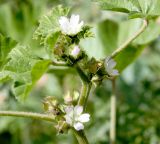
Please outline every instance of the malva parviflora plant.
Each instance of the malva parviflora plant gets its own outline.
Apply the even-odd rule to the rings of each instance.
[[[33,36],[33,38],[39,41],[41,45],[43,45],[49,57],[48,59],[40,58],[33,55],[31,47],[23,46],[15,41],[1,35],[0,52],[2,52],[1,57],[1,63],[0,81],[5,81],[9,79],[13,80],[14,84],[12,88],[15,95],[18,100],[24,100],[36,82],[51,66],[62,67],[70,67],[74,68],[81,79],[82,83],[82,86],[80,94],[67,95],[64,99],[64,103],[60,103],[55,97],[51,96],[45,98],[43,102],[45,113],[42,114],[30,112],[10,111],[0,111],[0,116],[10,116],[25,117],[49,121],[54,123],[57,133],[66,133],[70,130],[72,130],[76,137],[79,144],[89,144],[88,139],[84,132],[85,126],[87,122],[92,121],[92,117],[86,109],[88,98],[92,85],[99,86],[104,79],[112,80],[112,88],[113,94],[111,97],[111,112],[110,135],[110,140],[112,144],[115,144],[116,140],[116,83],[115,84],[117,78],[125,67],[133,61],[142,50],[145,44],[141,42],[141,44],[137,44],[141,49],[136,48],[130,55],[132,57],[130,61],[124,62],[130,52],[129,49],[134,47],[127,47],[132,44],[136,45],[136,40],[145,32],[150,21],[154,21],[157,16],[160,15],[160,10],[156,9],[158,5],[160,8],[160,2],[155,0],[144,1],[145,7],[141,5],[143,0],[139,0],[139,8],[136,4],[136,0],[119,2],[116,0],[100,0],[96,3],[104,10],[109,10],[120,11],[128,14],[130,18],[139,18],[141,21],[141,25],[139,29],[121,45],[113,51],[111,55],[101,59],[97,59],[93,57],[89,57],[85,51],[80,44],[81,39],[86,39],[90,37],[95,38],[97,36],[92,33],[91,27],[87,25],[81,20],[79,15],[75,14],[70,14],[70,9],[62,6],[54,7],[51,12],[41,18],[39,25]],[[147,43],[151,41],[151,39],[149,39],[144,36]],[[151,1],[153,5],[149,5]],[[133,7],[131,9],[131,2]]]

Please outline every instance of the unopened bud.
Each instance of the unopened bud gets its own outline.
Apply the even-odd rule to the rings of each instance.
[[[59,123],[54,127],[57,129],[58,134],[62,133],[66,133],[67,132],[69,127],[67,123],[65,121],[61,120],[57,122]]]
[[[77,101],[80,95],[78,91],[74,91],[73,98],[74,101]]]
[[[64,100],[66,104],[71,104],[73,100],[73,99],[69,91],[68,91],[66,95],[64,96]]]
[[[72,50],[71,53],[71,54],[73,57],[77,57],[79,55],[80,51],[80,49],[78,45],[75,45]]]
[[[55,115],[59,115],[61,113],[61,109],[60,111],[59,106],[57,100],[53,97],[49,96],[48,97],[47,96],[43,102],[43,105],[44,109],[47,113]]]

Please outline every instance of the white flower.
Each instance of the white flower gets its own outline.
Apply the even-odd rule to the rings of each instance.
[[[83,21],[82,20],[79,24],[79,15],[72,15],[69,20],[67,17],[63,16],[61,16],[59,20],[60,28],[63,34],[71,35],[75,35],[79,32],[81,31],[83,25]]]
[[[84,129],[84,127],[83,123],[88,122],[90,119],[90,115],[87,113],[82,114],[83,110],[83,107],[78,105],[77,106],[73,107],[75,106],[69,106],[65,108],[66,115],[64,116],[66,120],[66,124],[67,122],[70,126],[74,127],[77,131]]]
[[[119,73],[117,69],[114,69],[115,65],[116,67],[116,63],[113,59],[109,58],[106,58],[105,61],[104,66],[107,73],[111,76],[115,76],[119,75]]]
[[[75,45],[77,46],[74,46],[71,52],[71,54],[73,57],[77,57],[80,52],[80,50],[79,46]]]

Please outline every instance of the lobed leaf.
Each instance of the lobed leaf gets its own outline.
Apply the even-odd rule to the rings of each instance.
[[[142,17],[148,18],[158,16],[160,15],[160,1],[158,0],[92,0],[98,2],[102,9],[104,10],[108,10],[120,12],[128,13],[131,18],[135,18]]]
[[[3,35],[0,35],[0,71],[7,62],[8,55],[9,53],[15,46],[17,44],[16,41],[15,41],[8,37],[4,37]]]
[[[59,22],[58,21],[60,16],[66,16],[69,12],[69,8],[65,8],[61,6],[59,6],[54,8],[46,15],[45,15],[40,19],[39,26],[35,32],[33,38],[36,39],[40,39],[41,44],[45,44],[46,40],[47,42],[48,37],[49,37],[55,33],[56,32],[60,30],[59,26]]]
[[[10,52],[8,57],[9,59],[8,63],[5,65],[3,69],[0,73],[0,81],[4,81],[10,79],[12,79],[14,83],[12,88],[15,95],[18,100],[24,100],[29,93],[30,92],[37,81],[43,74],[47,69],[51,62],[50,60],[44,60],[32,55],[32,51],[29,47],[25,47],[20,45],[18,45]]]

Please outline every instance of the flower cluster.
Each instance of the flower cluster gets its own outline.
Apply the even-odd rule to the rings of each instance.
[[[57,59],[64,61],[69,65],[72,65],[76,63],[76,62],[81,60],[83,56],[84,51],[80,48],[79,43],[81,38],[84,38],[84,34],[85,36],[88,32],[89,30],[90,29],[82,25],[84,24],[83,21],[80,21],[80,16],[78,15],[71,15],[71,17],[69,18],[65,16],[60,16],[59,20],[57,21],[59,22],[60,34],[57,39],[57,41],[54,47],[54,53],[57,57]]]
[[[90,115],[88,113],[84,113],[83,115],[82,111],[83,113],[83,107],[78,105],[77,106],[73,107],[75,106],[67,106],[65,109],[65,111],[66,115],[64,116],[66,120],[66,123],[73,127],[78,131],[84,129],[84,127],[83,123],[85,123],[89,121],[90,119]]]
[[[66,38],[67,41],[69,41],[66,45],[63,40],[60,40],[60,43],[64,44],[59,48],[63,48],[62,51],[63,54],[62,59],[63,57],[65,61],[71,61],[74,65],[74,61],[79,60],[83,52],[78,44],[80,40],[79,37],[84,30],[83,21],[80,21],[80,19],[79,15],[71,15],[70,19],[62,15],[59,19],[59,24],[62,36],[62,37]],[[101,61],[97,61],[96,59],[92,58],[90,59],[86,56],[84,60],[78,61],[80,62],[84,65],[86,72],[87,78],[88,76],[90,80],[91,78],[92,80],[93,76],[98,76],[99,79],[100,77],[100,81],[104,74],[104,72],[106,76],[106,72],[110,77],[114,77],[118,75],[119,75],[119,73],[117,69],[115,69],[116,63],[113,59],[109,58],[106,58],[103,65]],[[74,107],[73,105],[70,105],[65,108],[65,115],[64,117],[66,122],[69,126],[73,127],[78,131],[84,129],[84,127],[83,123],[85,123],[89,121],[90,120],[90,116],[88,113],[84,113],[83,115],[83,107],[78,105]],[[72,103],[70,97],[67,97],[67,102],[65,103]],[[104,69],[105,67],[105,71]]]

